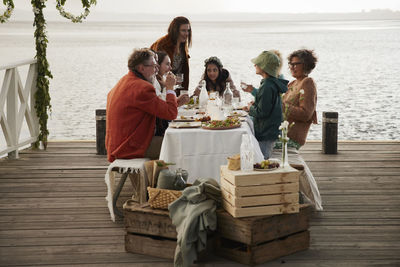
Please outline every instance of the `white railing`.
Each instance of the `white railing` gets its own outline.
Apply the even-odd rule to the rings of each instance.
[[[6,70],[5,71],[3,82],[0,93],[0,121],[1,127],[6,143],[6,148],[0,151],[0,156],[8,153],[9,158],[18,158],[18,152],[19,148],[23,147],[36,142],[39,134],[39,126],[38,119],[36,115],[35,104],[35,99],[34,95],[37,89],[36,85],[37,69],[37,61],[35,60],[26,60],[3,66],[0,66],[0,71]],[[25,65],[29,65],[25,86],[23,87],[18,68]],[[29,129],[30,137],[20,141],[20,137],[22,126],[25,118]]]

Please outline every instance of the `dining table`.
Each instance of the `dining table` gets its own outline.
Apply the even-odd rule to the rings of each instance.
[[[254,153],[255,162],[263,161],[263,157],[257,141],[254,136],[252,127],[252,121],[248,115],[241,123],[240,127],[232,129],[219,130],[205,129],[201,127],[193,128],[178,128],[168,127],[165,133],[160,153],[160,159],[175,164],[170,167],[173,170],[179,168],[187,170],[189,175],[188,179],[188,183],[192,183],[199,178],[212,178],[219,182],[220,180],[220,165],[227,165],[227,158],[240,153],[240,148],[243,134],[249,134],[252,140]]]

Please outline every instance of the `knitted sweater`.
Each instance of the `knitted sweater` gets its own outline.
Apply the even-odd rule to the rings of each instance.
[[[317,93],[315,84],[312,78],[307,77],[299,81],[296,80],[289,83],[288,88],[289,88],[283,99],[283,109],[285,112],[285,105],[288,105],[288,119],[289,123],[296,122],[293,126],[289,128],[288,137],[292,139],[301,145],[305,144],[306,139],[311,123],[317,123],[316,107],[317,101]]]
[[[171,120],[176,118],[177,114],[177,102],[174,94],[167,94],[166,101],[161,100],[156,94],[155,89],[152,84],[136,76],[133,72],[129,71],[108,94],[107,98],[106,127],[106,145],[108,160],[112,162],[116,159],[124,159],[139,158],[143,157],[154,135],[156,117]]]

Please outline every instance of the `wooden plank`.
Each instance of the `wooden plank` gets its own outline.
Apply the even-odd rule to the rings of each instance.
[[[116,239],[120,239],[121,243],[123,243],[123,236],[125,232],[122,225],[112,228],[108,227],[103,227],[103,224],[98,224],[97,227],[93,227],[89,228],[86,225],[86,228],[68,229],[61,228],[57,229],[29,229],[0,230],[0,241],[2,244],[2,240],[8,238],[22,238],[48,237],[59,237],[78,236],[83,237],[82,240],[87,236],[106,236],[111,235],[116,237]]]
[[[253,207],[248,207],[242,208],[234,207],[228,202],[224,200],[222,200],[222,205],[224,209],[234,217],[237,218],[253,216],[260,216],[267,215],[284,214],[295,213],[299,212],[299,204],[285,204],[265,206]]]
[[[271,184],[286,183],[298,182],[299,172],[291,167],[286,167],[286,169],[281,169],[279,168],[276,170],[266,172],[258,171],[243,172],[241,171],[234,171],[228,170],[226,165],[221,167],[221,177],[222,177],[232,184],[238,186],[261,185]]]
[[[299,192],[299,182],[267,185],[247,186],[243,186],[237,187],[232,184],[228,181],[221,177],[221,186],[228,192],[233,195],[237,197],[249,196],[262,195],[272,194],[278,192],[284,193]]]
[[[15,257],[7,257],[3,258],[1,263],[5,266],[18,266],[51,265],[60,265],[64,264],[69,265],[93,265],[97,266],[98,263],[107,263],[112,267],[116,262],[123,263],[129,262],[144,266],[147,264],[153,265],[154,262],[162,262],[161,266],[167,266],[171,262],[161,259],[142,255],[126,253],[125,251],[114,252],[110,253],[84,253],[77,251],[73,252],[69,251],[62,253],[62,252],[55,254],[56,253],[38,254],[28,254]]]
[[[228,192],[222,188],[221,192],[223,199],[231,204],[232,206],[240,208],[241,207],[251,207],[265,205],[285,204],[286,203],[293,204],[298,203],[299,199],[299,194],[297,193],[280,194],[262,195],[242,197],[236,197]]]

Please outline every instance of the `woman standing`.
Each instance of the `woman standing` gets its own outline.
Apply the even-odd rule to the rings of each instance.
[[[317,92],[315,84],[312,78],[308,76],[315,67],[317,62],[317,58],[312,50],[301,49],[293,52],[288,57],[291,75],[296,79],[288,84],[288,90],[283,99],[283,110],[290,125],[293,121],[294,122],[293,126],[289,128],[288,135],[291,141],[288,145],[294,146],[297,150],[298,149],[305,144],[306,139],[311,123],[317,123],[316,107],[317,101]]]
[[[213,91],[218,92],[220,96],[222,96],[226,86],[226,83],[229,83],[234,97],[240,97],[240,93],[236,88],[230,75],[229,71],[223,67],[222,63],[218,57],[213,56],[205,60],[205,70],[203,75],[199,84],[194,91],[194,95],[198,96],[200,94],[201,86],[201,81],[204,80],[206,81],[206,88],[208,92]]]
[[[290,71],[295,80],[289,83],[287,92],[283,97],[283,110],[284,116],[291,126],[288,130],[288,137],[290,138],[288,144],[288,150],[292,163],[300,164],[304,166],[304,170],[301,174],[299,180],[299,185],[302,196],[307,202],[312,202],[315,206],[316,210],[322,210],[322,202],[318,187],[314,177],[305,162],[302,158],[298,151],[301,146],[305,144],[306,139],[311,123],[317,123],[316,109],[317,99],[317,92],[315,84],[312,78],[308,76],[315,67],[317,62],[317,58],[312,50],[301,49],[293,52],[288,57]]]
[[[192,34],[191,29],[190,21],[185,17],[180,16],[173,19],[169,26],[168,30],[168,34],[162,37],[155,42],[151,45],[151,49],[155,51],[165,51],[168,55],[171,61],[172,71],[175,74],[183,74],[182,90],[188,90],[189,80],[189,58],[188,49],[191,45]]]

